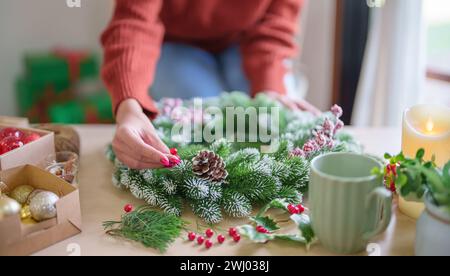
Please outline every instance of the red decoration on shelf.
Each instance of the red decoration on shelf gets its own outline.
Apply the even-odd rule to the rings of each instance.
[[[124,211],[127,213],[129,213],[133,211],[133,206],[130,204],[126,204],[124,207]]]
[[[211,238],[214,234],[213,230],[209,229],[208,228],[205,232],[205,235],[209,238]]]
[[[197,239],[197,243],[200,245],[202,245],[204,241],[205,240],[203,236],[198,236]]]
[[[194,241],[196,237],[196,234],[193,232],[189,232],[188,234],[188,238],[190,241]]]
[[[213,243],[211,240],[206,240],[205,245],[206,249],[208,249],[212,247]]]
[[[222,244],[225,240],[225,236],[221,235],[218,235],[217,238],[218,243]]]

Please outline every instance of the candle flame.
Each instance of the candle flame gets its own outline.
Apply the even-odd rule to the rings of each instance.
[[[428,132],[432,132],[434,128],[434,124],[431,118],[432,117],[430,117],[427,122],[426,125],[426,129]]]

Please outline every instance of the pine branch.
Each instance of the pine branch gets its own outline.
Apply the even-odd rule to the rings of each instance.
[[[102,224],[107,234],[133,240],[142,243],[144,246],[156,249],[161,252],[165,252],[167,248],[176,238],[180,236],[182,230],[187,223],[174,215],[163,214],[144,206],[130,213],[123,215],[121,221],[107,221]]]

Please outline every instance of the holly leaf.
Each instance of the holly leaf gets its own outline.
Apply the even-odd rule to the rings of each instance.
[[[313,230],[311,224],[309,216],[308,216],[304,214],[294,214],[289,217],[297,224],[295,225],[297,225],[302,237],[304,238],[307,243],[308,244],[312,243],[315,238],[315,235]]]
[[[256,216],[257,217],[250,217],[250,220],[256,223],[258,225],[256,226],[261,226],[268,230],[268,231],[273,232],[280,229],[280,228],[274,220],[268,216],[264,217],[260,217]]]
[[[305,238],[298,234],[274,234],[275,238],[280,240],[291,241],[305,244],[307,243],[305,239]]]
[[[262,217],[266,211],[267,212],[269,209],[273,208],[287,210],[287,205],[289,204],[286,199],[274,199],[269,203],[267,204],[262,208],[261,209],[256,216],[257,217]]]
[[[252,241],[258,243],[265,243],[271,240],[275,240],[275,236],[271,234],[266,234],[258,232],[252,225],[243,225],[238,227],[237,228],[238,232],[243,236],[246,237]]]

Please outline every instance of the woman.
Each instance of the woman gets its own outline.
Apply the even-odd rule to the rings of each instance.
[[[291,58],[296,54],[294,36],[303,0],[125,0],[116,0],[115,12],[111,21],[101,38],[104,49],[104,62],[102,70],[102,77],[111,94],[118,127],[113,142],[113,147],[120,161],[133,168],[158,168],[171,162],[177,162],[177,156],[171,155],[168,148],[158,137],[148,117],[153,118],[157,115],[158,111],[148,93],[149,86],[152,95],[158,97],[180,97],[184,98],[216,96],[222,91],[231,91],[236,90],[248,92],[253,96],[258,93],[267,93],[275,99],[293,109],[304,109],[314,112],[319,111],[305,101],[294,100],[288,96],[284,80],[288,71],[285,65],[286,59]]]

